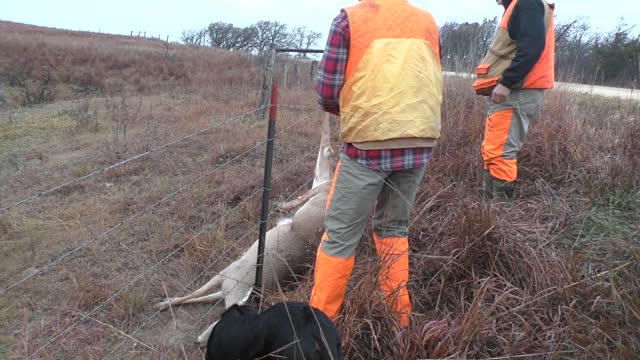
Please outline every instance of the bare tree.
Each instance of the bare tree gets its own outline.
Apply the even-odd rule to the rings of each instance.
[[[210,46],[217,48],[226,48],[230,40],[233,35],[234,28],[233,24],[222,22],[216,22],[210,24],[207,28],[207,34],[209,41]]]
[[[560,23],[556,24],[556,77],[561,80],[575,82],[589,82],[591,76],[587,75],[589,73],[595,74],[597,71],[597,66],[593,60],[592,51],[594,45],[600,41],[600,34],[591,34],[590,30],[590,26],[586,18],[580,17],[564,23]]]
[[[473,70],[490,45],[494,34],[497,28],[498,20],[495,18],[490,20],[486,19],[481,23],[468,23],[446,22],[440,29],[441,39],[443,51],[443,61],[445,68],[456,71],[463,71],[468,72]]]
[[[294,46],[300,49],[302,49],[305,43],[306,38],[308,30],[309,29],[305,26],[300,26],[292,28],[290,36],[291,36],[291,41]]]
[[[254,25],[256,30],[256,49],[260,54],[272,48],[279,47],[286,47],[291,45],[291,37],[287,25],[276,21],[260,21]]]
[[[633,26],[629,26],[622,19],[614,31],[607,33],[593,31],[586,18],[579,17],[572,20],[556,24],[556,77],[563,81],[633,87],[640,85],[640,36]],[[247,27],[237,27],[232,24],[220,21],[211,24],[204,29],[183,31],[181,39],[185,44],[198,45],[206,45],[232,51],[255,52],[262,54],[276,47],[294,47],[302,49],[310,49],[322,38],[322,34],[310,30],[305,26],[300,26],[289,29],[287,25],[276,21],[262,21]],[[452,71],[472,72],[490,46],[498,24],[498,18],[492,18],[481,22],[467,23],[447,22],[440,28],[443,62],[444,68]],[[30,73],[28,60],[24,60],[24,70],[18,68],[8,80],[10,85],[24,87]]]
[[[313,31],[309,31],[307,34],[305,41],[305,49],[309,49],[314,46],[316,46],[317,42],[321,39],[322,39],[322,33]]]
[[[309,30],[306,26],[300,26],[292,29],[290,36],[290,41],[292,45],[299,49],[309,49],[316,44],[318,40],[322,37],[321,33]],[[306,54],[301,54],[298,56],[302,57],[302,56],[306,57]]]
[[[206,29],[198,29],[196,30],[187,30],[183,31],[180,38],[182,42],[188,45],[201,46],[205,45],[205,42],[207,34]]]
[[[238,39],[236,43],[236,47],[234,50],[249,52],[255,50],[256,46],[256,42],[258,31],[254,25],[242,28],[241,28],[239,32],[237,33]]]

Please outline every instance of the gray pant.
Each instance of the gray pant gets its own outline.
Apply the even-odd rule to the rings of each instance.
[[[382,238],[393,237],[407,237],[409,213],[414,204],[418,186],[424,175],[426,167],[389,172],[372,170],[358,163],[342,153],[332,186],[333,190],[328,201],[325,223],[327,238],[322,241],[322,250],[329,255],[342,258],[349,258],[355,255],[355,250],[363,234],[369,214],[374,211],[372,222],[375,233]]]
[[[528,89],[517,89],[512,91],[505,102],[497,104],[488,99],[488,114],[485,127],[484,139],[481,150],[485,168],[489,171],[492,177],[509,182],[515,181],[517,174],[517,155],[524,143],[528,130],[530,119],[536,116],[541,108],[544,94],[544,90]]]

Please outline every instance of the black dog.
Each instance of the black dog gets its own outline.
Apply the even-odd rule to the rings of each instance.
[[[336,328],[328,317],[321,311],[311,307],[307,304],[298,302],[279,303],[259,314],[254,307],[233,305],[223,313],[220,320],[213,329],[207,343],[205,359],[210,360],[250,360],[258,358],[273,359],[339,360],[341,348],[340,338]]]

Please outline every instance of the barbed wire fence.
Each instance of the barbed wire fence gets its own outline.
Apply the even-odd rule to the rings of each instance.
[[[215,167],[186,185],[174,191],[140,211],[102,232],[98,235],[83,242],[78,246],[71,250],[51,260],[44,266],[34,271],[11,285],[0,291],[0,298],[2,298],[7,292],[28,280],[50,269],[63,260],[92,244],[106,237],[115,231],[130,223],[134,220],[174,198],[179,194],[191,188],[213,174],[219,171],[230,164],[251,152],[256,150],[267,141],[264,141],[222,164]],[[50,194],[56,191],[88,178],[88,175],[68,182],[55,188],[38,194]],[[112,169],[123,165],[136,159],[141,159],[139,155],[105,168],[106,169]],[[15,207],[28,201],[44,195],[35,195],[16,203]],[[94,176],[107,170],[102,169],[92,173]],[[164,148],[177,142],[175,141],[156,149]],[[251,114],[260,110],[255,110],[247,114]],[[143,154],[152,154],[150,151]]]
[[[68,327],[47,339],[41,346],[28,356],[28,358],[36,358],[49,346],[62,340],[81,324],[87,320],[96,320],[91,317],[132,287],[146,276],[175,256],[183,249],[202,235],[211,230],[225,218],[257,197],[263,189],[258,189],[248,196],[234,207],[218,217],[210,224],[199,230],[187,241],[182,244],[173,251],[137,275],[124,286],[113,293],[110,297],[87,312],[75,312],[79,318],[73,321]],[[51,270],[59,263],[75,254],[95,242],[115,232],[143,214],[151,211],[156,207],[192,187],[214,172],[222,170],[228,165],[265,145],[265,140],[245,151],[234,158],[220,165],[184,186],[123,221],[111,227],[100,235],[82,243],[82,245],[56,258],[34,273],[9,286],[0,293],[0,297],[5,296],[10,291],[47,270]],[[218,261],[213,262],[199,273],[185,288],[187,288],[207,273],[210,268],[221,262],[228,262],[227,256],[238,249],[239,245],[253,233],[258,224],[254,224],[244,235],[238,239],[220,256]],[[274,182],[283,178],[301,165],[310,161],[317,151],[315,144],[302,153],[299,149],[293,149],[298,153],[297,160],[290,164],[273,178]],[[304,122],[308,123],[309,119],[303,118],[282,128],[275,136],[279,136]],[[136,332],[157,317],[160,311],[156,311],[147,318],[130,336],[135,336]],[[288,201],[311,183],[312,177],[290,194],[284,201]],[[197,323],[201,323],[205,318],[216,306],[212,306],[209,310]],[[112,350],[113,354],[121,347],[120,343]],[[271,215],[277,211],[274,205],[270,210]],[[126,338],[124,342],[130,339]]]
[[[174,256],[200,236],[210,230],[224,218],[244,205],[261,193],[261,189],[254,192],[230,210],[218,218],[213,222],[197,232],[193,237],[156,263],[138,275],[125,286],[116,291],[113,295],[88,312],[83,314],[81,318],[68,327],[63,331],[54,336],[50,337],[40,348],[30,355],[30,359],[41,352],[50,344],[62,338],[94,313],[102,308],[131,287],[137,282],[170,258]],[[228,261],[227,257],[232,251],[237,250],[237,246],[247,239],[258,224],[255,224],[247,233],[234,242],[223,254],[219,256],[219,260]],[[305,160],[312,154],[308,151],[301,159],[290,166],[279,176],[272,180],[276,181],[296,166],[301,164]],[[214,262],[197,275],[186,287],[190,286],[209,270],[216,262]],[[132,333],[134,334],[141,328],[158,315],[161,310],[157,310],[137,329]],[[291,199],[297,192],[310,183],[308,180],[299,190],[290,195],[285,201]],[[215,305],[200,319],[199,323],[203,321],[204,317],[208,315],[215,307]],[[277,210],[274,208],[269,212],[272,214]],[[115,350],[121,345],[118,345]]]
[[[83,323],[93,320],[113,330],[116,336],[124,338],[112,347],[105,357],[117,355],[119,350],[129,341],[145,344],[135,339],[139,331],[157,319],[162,310],[157,310],[139,320],[139,325],[130,332],[96,319],[96,315],[105,311],[106,306],[134,287],[143,279],[173,259],[198,238],[211,231],[234,213],[256,199],[261,192],[265,196],[268,205],[269,190],[266,185],[259,188],[232,207],[198,230],[188,240],[183,242],[172,251],[144,269],[115,291],[111,292],[109,297],[86,312],[69,309],[65,312],[74,314],[63,327],[40,343],[34,346],[35,350],[24,354],[28,359],[51,355],[46,348],[61,342]],[[294,128],[306,123],[308,128],[314,122],[308,118],[308,114],[320,110],[315,106],[280,104],[280,108],[292,112],[305,113],[299,120],[288,123],[274,134],[244,150],[234,157],[216,165],[191,181],[148,205],[131,215],[101,231],[97,235],[84,239],[71,249],[51,258],[44,264],[0,290],[0,300],[7,297],[14,291],[26,283],[57,268],[62,263],[81,256],[83,251],[95,244],[117,233],[141,217],[152,213],[181,194],[185,193],[215,174],[225,171],[227,167],[240,161]],[[242,120],[256,116],[268,109],[274,109],[274,104],[265,104],[261,103],[254,109],[222,120],[202,129],[175,139],[129,158],[95,170],[86,175],[71,179],[60,184],[32,194],[20,199],[0,204],[0,216],[21,206],[26,205],[80,183],[93,180],[110,171],[139,160],[154,156],[175,145],[192,139],[226,125],[236,125]],[[249,228],[219,255],[217,260],[208,264],[187,284],[182,286],[184,291],[207,275],[214,266],[230,262],[229,257],[240,248],[243,243],[254,236],[256,228],[267,223],[262,220]],[[294,149],[296,161],[291,162],[270,181],[291,180],[285,178],[302,165],[311,163],[317,152],[318,141],[311,141],[308,149]],[[308,180],[292,191],[287,191],[288,195],[284,201],[289,201],[312,182],[313,176],[311,172]],[[178,345],[183,346],[183,340],[188,336],[184,334],[162,354],[163,359]],[[217,308],[217,302],[197,320],[198,325],[202,324],[212,311]],[[272,205],[268,207],[267,217],[277,212],[277,206]],[[269,62],[267,68],[271,67],[269,82],[273,81],[273,62]],[[150,352],[161,353],[151,346],[146,346]],[[267,154],[265,162],[272,156]],[[270,87],[262,91],[271,91]]]
[[[136,334],[165,310],[157,310],[152,314],[140,325],[130,333],[128,335],[135,338]],[[193,278],[193,280],[184,286],[187,289],[205,275],[217,262],[212,262]],[[283,202],[287,202],[291,200],[305,188],[310,185],[313,179],[309,179],[289,195]],[[252,235],[258,235],[254,233],[260,224],[256,223],[239,239],[234,244],[234,246],[241,243]],[[220,299],[209,308],[200,318],[197,322],[198,325],[203,325],[204,321],[210,314],[224,299]],[[113,348],[105,358],[109,358],[119,349],[131,339],[125,338]],[[177,345],[182,343],[187,336],[183,334],[173,345],[170,345],[168,350],[163,355],[164,359]],[[229,260],[224,257],[232,250],[231,248],[218,257],[223,260]],[[269,213],[271,216],[277,212],[277,206],[273,206]],[[293,165],[299,165],[298,161]],[[278,180],[277,176],[274,181]],[[305,158],[307,158],[309,154],[306,155]]]
[[[93,178],[108,171],[121,167],[129,163],[146,158],[181,142],[192,139],[197,136],[202,135],[222,126],[236,122],[261,111],[269,107],[269,105],[265,105],[250,111],[228,118],[199,130],[176,139],[147,151],[141,153],[124,160],[114,163],[110,165],[93,171],[86,175],[72,179],[53,187],[35,193],[20,200],[14,201],[7,205],[0,208],[0,214],[4,213],[16,207],[30,202],[37,199],[54,193],[88,179]]]

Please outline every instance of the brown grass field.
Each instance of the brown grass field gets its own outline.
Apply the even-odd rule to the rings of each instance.
[[[206,128],[202,133],[115,168],[14,207],[0,215],[0,359],[201,359],[192,339],[221,311],[222,306],[190,305],[159,313],[151,306],[163,296],[189,293],[240,254],[257,236],[264,157],[265,122],[254,115],[262,81],[262,60],[256,57],[129,37],[55,30],[0,21],[0,72],[6,102],[0,106],[0,209],[29,196]],[[376,256],[368,233],[361,243],[344,308],[338,321],[345,359],[635,359],[640,357],[640,103],[551,91],[547,94],[543,114],[534,122],[520,158],[518,199],[509,205],[486,206],[478,198],[481,162],[479,151],[483,129],[484,99],[473,95],[468,79],[446,78],[443,133],[418,194],[411,230],[411,291],[415,313],[409,330],[395,328],[377,288]],[[319,118],[308,62],[301,62],[295,75],[293,60],[281,59],[276,78],[283,82],[282,64],[289,63],[289,83],[281,91],[271,205],[297,195],[310,186],[319,139]],[[283,285],[282,292],[267,293],[266,301],[309,299],[312,263],[308,272]]]

